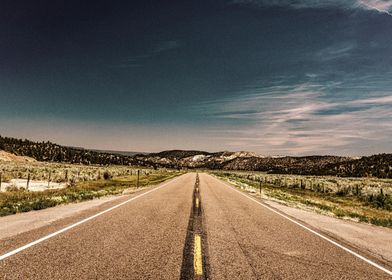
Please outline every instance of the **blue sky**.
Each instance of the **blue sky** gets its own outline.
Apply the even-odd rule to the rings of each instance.
[[[313,0],[230,0],[206,1],[193,1],[77,1],[12,1],[1,3],[0,11],[0,134],[37,140],[49,140],[67,145],[116,150],[157,151],[168,149],[246,150],[268,155],[284,154],[295,155],[322,154],[363,155],[392,151],[392,35],[392,1],[368,0]]]

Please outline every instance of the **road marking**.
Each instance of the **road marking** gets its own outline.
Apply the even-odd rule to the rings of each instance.
[[[199,208],[199,199],[197,196],[195,202],[196,208]]]
[[[197,186],[195,190],[196,192],[197,194],[198,192],[198,188]]]
[[[196,234],[194,238],[194,271],[195,275],[201,276],[203,274],[202,263],[202,254],[201,243],[201,239],[200,235]]]
[[[62,229],[41,238],[9,252],[0,256],[0,261],[27,249],[44,241],[67,231],[80,225],[96,218],[115,209],[124,205],[130,202],[162,188],[171,183],[178,180],[178,179],[183,176],[180,176],[160,186],[141,194],[127,200],[123,202],[105,210],[94,215],[84,219],[76,223],[70,225]]]
[[[323,239],[336,246],[353,255],[358,258],[375,267],[381,270],[391,276],[392,276],[392,271],[389,270],[368,259],[365,257],[340,244],[321,234],[296,221],[288,216],[287,216],[264,204],[254,198],[249,196],[238,190],[233,186],[226,183],[212,176],[210,176],[219,182],[229,187],[233,190],[237,192],[247,198],[253,201],[267,209],[292,222],[296,224],[306,230],[314,234]]]

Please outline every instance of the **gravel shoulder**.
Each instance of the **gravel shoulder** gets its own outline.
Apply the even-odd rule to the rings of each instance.
[[[0,217],[0,239],[10,237],[49,225],[59,220],[67,218],[81,213],[81,212],[95,208],[109,202],[119,200],[123,197],[120,195],[116,196],[103,197],[92,200],[76,203],[66,204],[37,211],[32,211],[25,213],[19,213],[3,217]]]

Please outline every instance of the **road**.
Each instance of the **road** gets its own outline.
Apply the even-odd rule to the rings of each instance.
[[[126,196],[119,202],[95,213],[85,213],[42,228],[17,235],[0,241],[0,279],[207,279],[392,279],[387,270],[375,266],[368,262],[374,261],[361,252],[351,252],[339,247],[339,242],[335,244],[276,212],[263,206],[258,202],[211,176],[206,174],[200,174],[196,184],[196,173],[188,173],[152,189]]]

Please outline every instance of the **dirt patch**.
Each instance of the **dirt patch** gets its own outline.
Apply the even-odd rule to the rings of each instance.
[[[20,156],[10,153],[6,152],[1,150],[0,153],[0,161],[6,161],[8,162],[12,161],[21,162],[36,162],[36,160],[30,157],[24,156]]]
[[[48,181],[29,181],[28,186],[28,190],[31,191],[43,191],[49,189],[58,189],[65,188],[68,184],[64,182],[62,183],[52,182],[48,183]],[[4,192],[10,187],[22,188],[26,189],[27,187],[27,179],[12,179],[8,182],[2,182],[0,191]]]

